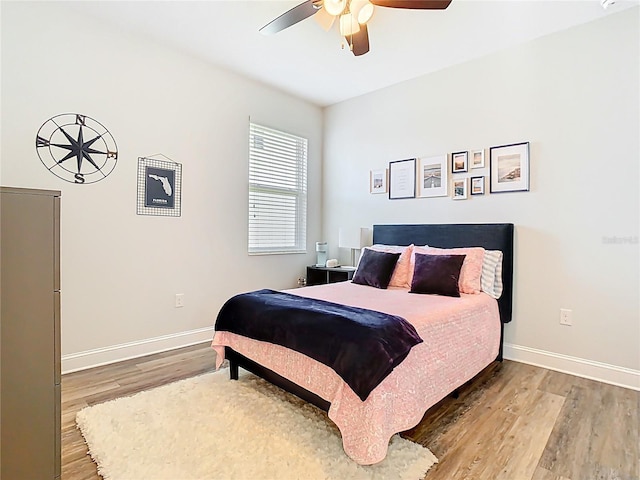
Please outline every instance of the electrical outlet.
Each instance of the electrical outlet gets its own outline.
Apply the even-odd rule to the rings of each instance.
[[[184,307],[184,295],[183,293],[179,293],[175,295],[175,307],[177,308]]]
[[[561,325],[572,326],[572,310],[568,309],[560,309],[560,323]]]

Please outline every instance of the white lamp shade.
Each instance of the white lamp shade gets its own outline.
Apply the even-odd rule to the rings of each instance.
[[[343,248],[360,249],[371,244],[369,228],[340,228],[339,231],[339,242],[338,240],[339,247]]]
[[[317,12],[313,17],[320,26],[326,31],[330,30],[334,22],[336,17],[330,14],[324,8],[317,11]]]
[[[324,0],[323,5],[325,10],[331,15],[337,16],[341,14],[344,10],[347,4],[347,0]]]
[[[371,18],[374,12],[374,5],[369,2],[369,0],[352,0],[350,7],[351,12],[357,20],[359,24],[366,24]]]

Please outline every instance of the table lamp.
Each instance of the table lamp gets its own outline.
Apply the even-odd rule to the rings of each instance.
[[[347,248],[351,249],[351,260],[353,267],[355,267],[359,258],[359,253],[363,247],[371,245],[370,233],[370,229],[366,228],[339,228],[339,239],[338,243],[340,248]]]

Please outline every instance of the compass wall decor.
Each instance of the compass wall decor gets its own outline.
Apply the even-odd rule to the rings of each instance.
[[[36,149],[40,159],[45,166],[51,173],[64,180],[72,183],[85,184],[94,183],[107,177],[116,166],[118,155],[116,143],[109,131],[99,122],[85,115],[73,113],[68,113],[55,116],[46,121],[39,129],[36,136]]]

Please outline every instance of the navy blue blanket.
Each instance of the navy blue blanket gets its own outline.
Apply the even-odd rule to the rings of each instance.
[[[265,289],[234,296],[225,303],[218,315],[215,327],[215,331],[227,331],[258,340],[277,344],[302,353],[332,368],[352,389],[364,401],[373,389],[403,361],[413,346],[422,342],[414,327],[401,317],[375,311],[307,298],[291,294]]]

